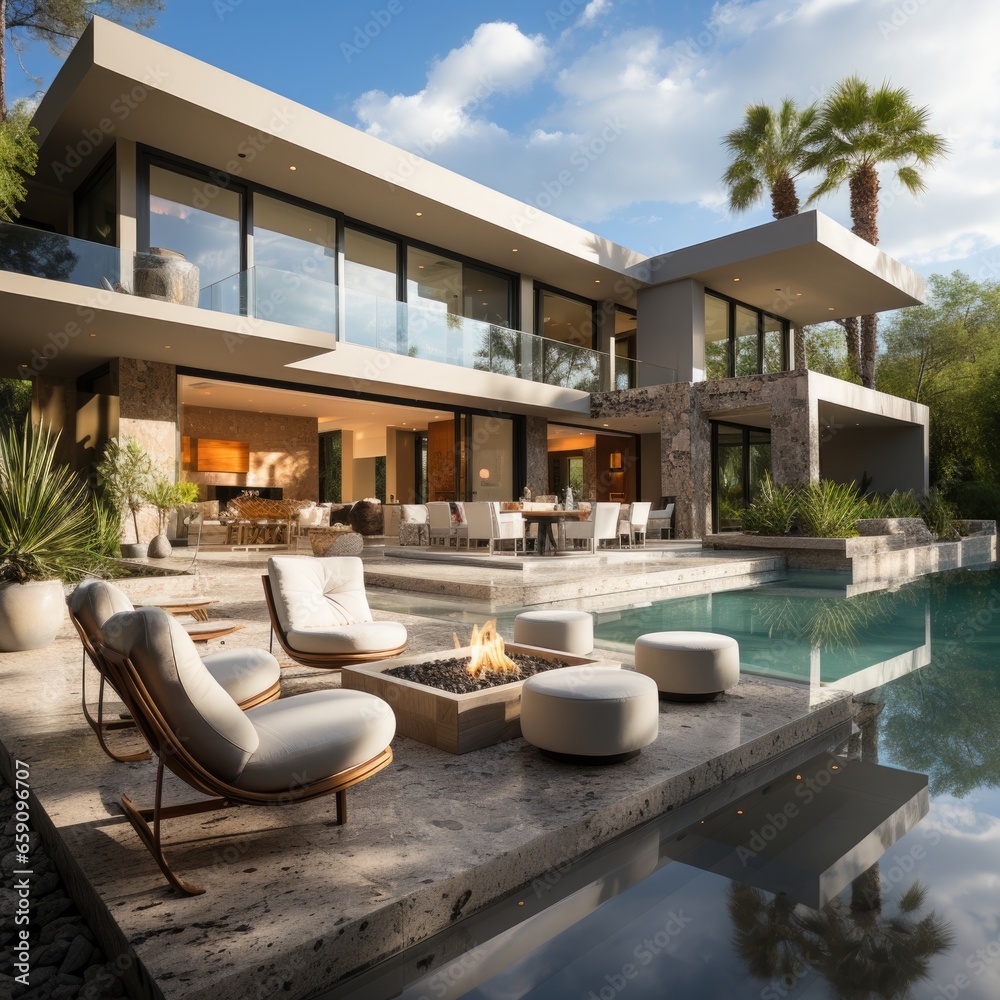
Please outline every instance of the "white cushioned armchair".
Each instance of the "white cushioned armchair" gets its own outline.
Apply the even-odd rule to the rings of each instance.
[[[124,794],[121,801],[125,814],[171,884],[189,895],[205,891],[173,874],[160,847],[160,820],[237,804],[282,804],[336,793],[338,822],[346,822],[346,788],[384,768],[392,759],[390,744],[395,732],[395,717],[387,702],[361,691],[325,690],[298,695],[257,707],[244,713],[205,667],[192,642],[177,621],[157,607],[112,615],[104,629],[108,642],[100,647],[118,690],[158,760],[154,807],[138,810]],[[160,807],[164,766],[201,793],[219,797],[213,801]]]
[[[341,665],[397,655],[405,649],[407,641],[406,628],[399,622],[374,621],[365,594],[362,559],[352,556],[317,558],[302,556],[275,556],[268,559],[268,573],[262,577],[273,631],[286,653],[295,661],[310,666],[337,668]]]

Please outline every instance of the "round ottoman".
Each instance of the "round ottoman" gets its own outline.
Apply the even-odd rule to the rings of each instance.
[[[635,644],[635,670],[653,679],[661,693],[671,701],[709,701],[739,682],[740,672],[739,648],[736,639],[720,634],[696,631],[672,631],[645,634],[637,638]]]
[[[522,686],[520,717],[522,734],[527,741],[549,755],[572,762],[595,764],[615,763],[632,758],[657,738],[659,710],[656,684],[649,678],[632,671],[609,667],[578,666],[554,669],[529,677]]]
[[[523,612],[517,616],[514,625],[514,643],[562,651],[577,655],[586,655],[591,653],[594,647],[593,622],[591,615],[585,612],[565,610]]]

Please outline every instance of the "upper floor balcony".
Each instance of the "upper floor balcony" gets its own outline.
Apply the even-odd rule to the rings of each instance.
[[[173,302],[258,321],[267,321],[329,334],[334,348],[338,342],[398,355],[590,393],[676,382],[676,371],[618,355],[614,349],[602,352],[451,313],[445,303],[395,301],[300,274],[256,266],[199,289],[196,270],[182,260],[172,261],[157,255],[127,252],[114,247],[7,223],[0,223],[0,270]]]

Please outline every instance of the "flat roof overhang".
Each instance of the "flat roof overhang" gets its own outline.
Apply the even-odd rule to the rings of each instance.
[[[713,290],[802,326],[920,304],[925,298],[925,281],[916,273],[818,211],[811,211],[652,258],[628,269],[634,278],[656,286],[690,278]]]
[[[592,299],[630,300],[638,283],[624,273],[643,256],[388,143],[106,20],[94,18],[47,92],[33,119],[39,131],[40,165],[35,182],[67,193],[74,190],[120,137],[166,151],[223,172],[344,213],[372,225],[519,273],[544,275],[546,282]]]

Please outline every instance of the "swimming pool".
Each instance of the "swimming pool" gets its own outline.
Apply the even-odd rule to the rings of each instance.
[[[914,812],[909,787],[890,813],[889,846],[875,867],[857,875],[816,909],[757,886],[721,875],[722,859],[701,867],[675,859],[686,854],[681,837],[714,820],[718,801],[696,802],[632,833],[594,855],[552,873],[499,904],[330,997],[538,998],[678,998],[896,998],[990,1000],[1000,997],[1000,598],[1000,571],[944,573],[904,587],[888,602],[840,627],[817,626],[817,618],[798,606],[795,629],[762,631],[753,603],[737,602],[746,637],[802,642],[841,663],[853,647],[861,667],[872,655],[861,650],[874,628],[879,649],[897,656],[923,626],[926,664],[872,691],[851,751],[863,761],[929,775],[930,800]],[[729,809],[757,783],[757,793],[804,774],[801,762],[787,762],[791,772],[752,776],[719,808]],[[718,597],[702,607],[700,628],[718,620]],[[825,836],[839,825],[832,810],[827,823],[815,823],[809,837]],[[789,847],[809,854],[813,842],[807,837]],[[768,807],[775,828],[780,810]]]

